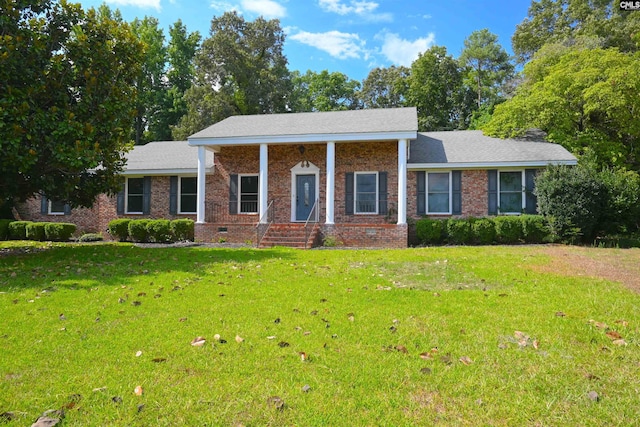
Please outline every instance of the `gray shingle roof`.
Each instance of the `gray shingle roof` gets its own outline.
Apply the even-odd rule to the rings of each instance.
[[[392,108],[390,109],[378,109],[343,111],[258,115],[232,116],[205,129],[189,137],[190,141],[201,139],[267,137],[318,135],[344,135],[368,133],[382,133],[417,132],[417,114],[415,108]]]
[[[534,165],[543,165],[551,163],[565,163],[572,164],[576,163],[576,158],[563,147],[557,144],[545,142],[524,141],[509,139],[504,140],[483,135],[482,131],[444,131],[442,132],[433,132],[419,133],[417,140],[411,141],[410,148],[410,156],[408,160],[408,167],[420,167],[417,165],[441,165],[445,167],[458,167],[471,166],[480,167],[488,164],[505,165],[514,165],[519,163]]]
[[[129,175],[136,174],[146,174],[150,175],[155,174],[182,173],[196,173],[197,169],[198,155],[198,149],[188,145],[188,141],[158,141],[139,146],[135,146],[131,151],[126,154],[127,162],[125,166],[125,174]],[[206,170],[210,170],[213,166],[213,153],[208,151],[207,152]]]

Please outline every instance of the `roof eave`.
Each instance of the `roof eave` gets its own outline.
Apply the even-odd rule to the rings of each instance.
[[[396,132],[379,132],[357,133],[333,134],[305,134],[289,135],[222,137],[206,137],[188,138],[189,146],[232,146],[266,144],[284,144],[307,143],[346,142],[381,141],[408,139],[417,139],[417,131],[398,131]]]
[[[508,168],[545,167],[552,165],[577,165],[577,160],[573,159],[574,160],[551,160],[529,161],[494,162],[462,162],[440,163],[408,163],[407,168],[410,170],[437,169],[485,169]]]
[[[121,174],[124,176],[162,176],[185,175],[197,175],[197,168],[183,168],[181,169],[132,169],[124,170]],[[208,174],[212,173],[214,168],[211,166],[205,167],[205,173]]]

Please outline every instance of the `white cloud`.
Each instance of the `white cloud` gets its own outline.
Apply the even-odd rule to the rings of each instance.
[[[381,52],[389,61],[396,65],[410,66],[414,60],[418,58],[419,54],[424,52],[432,46],[435,42],[435,35],[431,32],[425,37],[417,39],[413,41],[407,40],[400,38],[398,34],[388,32],[375,37],[383,40]]]
[[[321,8],[326,11],[336,13],[342,16],[352,14],[358,15],[359,17],[371,22],[389,22],[393,20],[393,16],[389,13],[375,13],[375,11],[378,7],[379,3],[368,1],[364,1],[350,0],[348,4],[343,3],[342,0],[318,0]]]
[[[108,3],[123,6],[131,6],[143,8],[153,8],[157,10],[161,10],[160,0],[107,0]]]
[[[272,0],[242,0],[241,3],[243,9],[247,11],[255,13],[262,16],[267,19],[282,18],[286,16],[286,8],[280,4]]]
[[[331,31],[323,33],[311,33],[302,31],[289,37],[291,39],[316,48],[326,52],[330,55],[339,59],[360,58],[363,56],[368,59],[368,54],[364,48],[365,42],[361,40],[357,34],[344,33],[337,31]]]
[[[286,8],[279,3],[273,0],[242,0],[238,3],[231,2],[223,0],[212,0],[209,5],[215,10],[219,12],[236,11],[239,13],[249,12],[258,15],[260,15],[267,19],[280,18],[284,17],[287,13]]]

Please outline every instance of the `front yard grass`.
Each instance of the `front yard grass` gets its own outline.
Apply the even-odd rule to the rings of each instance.
[[[556,262],[543,246],[499,247],[451,247],[396,250],[321,250],[192,248],[141,248],[127,244],[22,244],[21,254],[0,256],[0,413],[9,425],[29,425],[48,409],[65,410],[63,426],[110,425],[328,425],[332,426],[381,425],[630,425],[638,422],[640,391],[640,295],[619,283],[548,267]],[[622,254],[613,249],[588,249],[591,256]],[[627,250],[622,256],[640,261],[640,250]],[[197,336],[206,339],[203,346],[190,345]]]

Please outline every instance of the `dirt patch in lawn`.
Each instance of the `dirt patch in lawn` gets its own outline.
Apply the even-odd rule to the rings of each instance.
[[[614,249],[592,248],[569,246],[554,245],[542,247],[541,252],[550,256],[551,260],[549,264],[539,268],[543,271],[557,273],[562,275],[592,277],[618,282],[640,294],[640,249]]]

